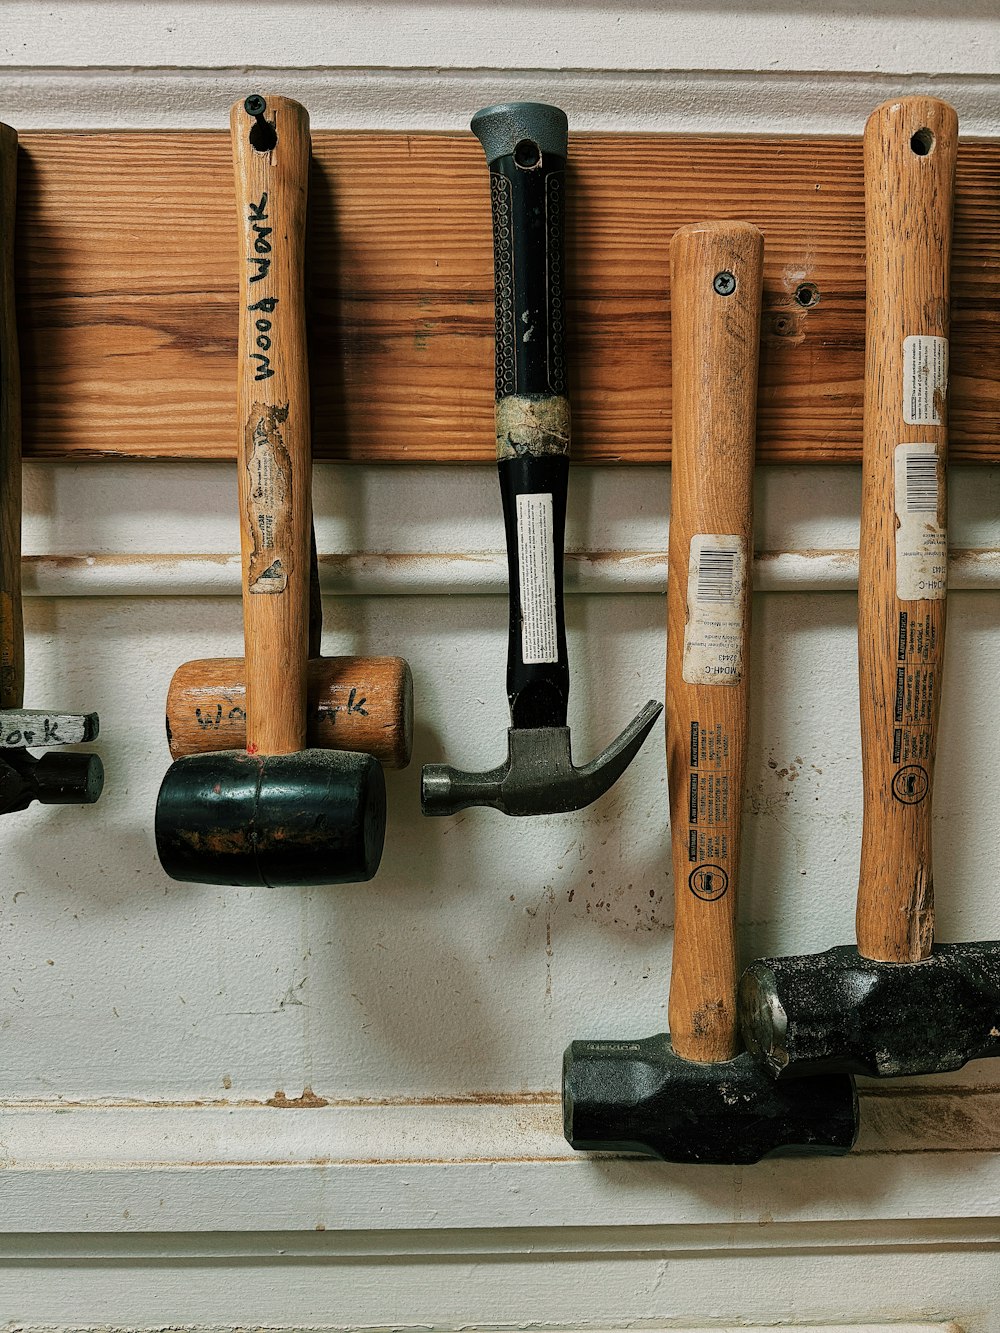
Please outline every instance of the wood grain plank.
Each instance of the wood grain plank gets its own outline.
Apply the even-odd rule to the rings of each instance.
[[[782,139],[588,134],[572,138],[568,248],[575,459],[581,461],[660,463],[669,458],[670,416],[668,244],[677,226],[713,217],[756,222],[765,234],[764,302],[757,457],[769,462],[846,462],[859,460],[865,324],[861,139]],[[237,279],[228,136],[220,132],[26,133],[21,136],[17,265],[27,455],[37,457],[229,458],[234,450]],[[308,253],[315,456],[360,461],[489,461],[492,457],[492,273],[487,172],[472,135],[315,132]],[[954,257],[952,456],[957,462],[1000,460],[1000,141],[963,142],[959,154]],[[806,310],[794,298],[800,282],[815,283],[820,302]]]

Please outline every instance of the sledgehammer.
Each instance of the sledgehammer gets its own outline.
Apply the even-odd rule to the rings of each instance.
[[[36,759],[26,749],[89,742],[99,734],[97,713],[74,714],[23,708],[24,654],[21,578],[22,480],[21,457],[20,380],[13,283],[13,267],[18,134],[10,127],[0,124],[0,815],[26,809],[34,800],[44,804],[90,804],[97,801],[103,788],[103,766],[98,755],[77,753],[46,754]]]
[[[933,945],[933,885],[931,855],[931,801],[944,648],[947,540],[945,527],[950,246],[958,122],[952,107],[925,96],[884,103],[869,118],[864,137],[867,249],[867,336],[859,586],[859,665],[864,808],[857,906],[857,945],[834,948],[819,955],[758,960],[746,971],[740,986],[741,1021],[746,1042],[774,1075],[792,1077],[835,1068],[886,1077],[953,1071],[974,1058],[1000,1054],[1000,942]]]
[[[675,903],[675,935],[669,1002],[669,1032],[636,1041],[576,1041],[566,1052],[562,1081],[566,1139],[577,1149],[628,1151],[684,1163],[748,1164],[774,1152],[843,1153],[852,1146],[858,1123],[853,1080],[837,1074],[793,1085],[775,1084],[738,1045],[735,1006],[737,972],[736,905],[747,717],[748,632],[752,549],[752,485],[763,243],[759,230],[744,222],[713,222],[682,228],[672,241],[673,444],[669,549],[667,676],[667,755]]]
[[[370,879],[379,866],[385,831],[385,787],[381,766],[369,755],[305,748],[310,567],[311,460],[304,294],[304,238],[310,145],[306,110],[290,98],[253,96],[232,108],[231,121],[239,223],[240,299],[237,460],[240,502],[247,713],[246,750],[191,755],[176,761],[163,780],[156,810],[156,846],[165,871],[177,880],[235,885],[296,885],[358,882]]]
[[[485,108],[473,117],[471,128],[484,147],[490,171],[495,271],[495,418],[497,459],[506,533],[510,585],[507,690],[511,718],[506,759],[491,770],[472,773],[441,764],[424,766],[422,777],[422,807],[424,815],[450,815],[470,806],[490,806],[514,817],[581,810],[609,790],[635,757],[662,709],[652,700],[596,759],[579,767],[573,764],[567,714],[569,674],[564,617],[563,550],[569,467],[570,419],[565,355],[564,254],[565,171],[568,142],[568,120],[560,108],[536,103],[515,103]]]

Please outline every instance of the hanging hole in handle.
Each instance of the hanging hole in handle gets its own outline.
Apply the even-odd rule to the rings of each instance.
[[[818,287],[813,282],[804,282],[797,285],[794,295],[795,300],[802,308],[812,308],[820,302],[820,293]]]
[[[911,136],[910,145],[912,152],[918,156],[927,156],[933,149],[935,140],[933,132],[926,127],[918,130]]]
[[[266,100],[258,94],[251,94],[244,100],[244,111],[255,119],[248,136],[251,147],[256,151],[263,153],[272,151],[277,146],[277,136],[274,123],[265,119]]]
[[[537,143],[529,139],[522,139],[516,143],[513,152],[514,163],[523,170],[531,170],[537,168],[541,162],[541,152]]]

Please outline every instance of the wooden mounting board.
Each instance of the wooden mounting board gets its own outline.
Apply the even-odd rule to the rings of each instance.
[[[859,459],[864,323],[861,140],[579,134],[571,140],[568,282],[575,459],[658,464],[670,456],[668,242],[677,225],[708,218],[745,218],[762,226],[766,241],[758,457],[769,462],[847,462]],[[17,264],[26,455],[37,457],[227,458],[234,439],[237,260],[229,133],[215,132],[26,133],[21,136]],[[385,462],[487,461],[492,458],[492,266],[487,167],[472,135],[314,132],[309,258],[315,456]],[[973,140],[960,149],[954,251],[952,442],[956,461],[1000,461],[1000,142]],[[793,295],[803,281],[817,285],[820,303],[805,310]]]

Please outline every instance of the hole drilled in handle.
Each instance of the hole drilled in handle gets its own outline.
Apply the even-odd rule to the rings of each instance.
[[[919,156],[926,156],[932,151],[935,141],[933,132],[925,127],[915,132],[910,138],[910,146],[913,153]]]
[[[541,161],[541,152],[537,143],[529,139],[522,139],[516,143],[513,152],[514,163],[521,169],[530,170],[538,167]]]
[[[820,298],[819,288],[813,282],[804,282],[797,285],[794,295],[796,301],[801,307],[808,308],[818,305]]]
[[[258,94],[251,94],[244,100],[244,111],[255,119],[248,136],[251,147],[256,151],[263,153],[272,151],[277,146],[277,136],[274,123],[265,119],[266,100]]]

